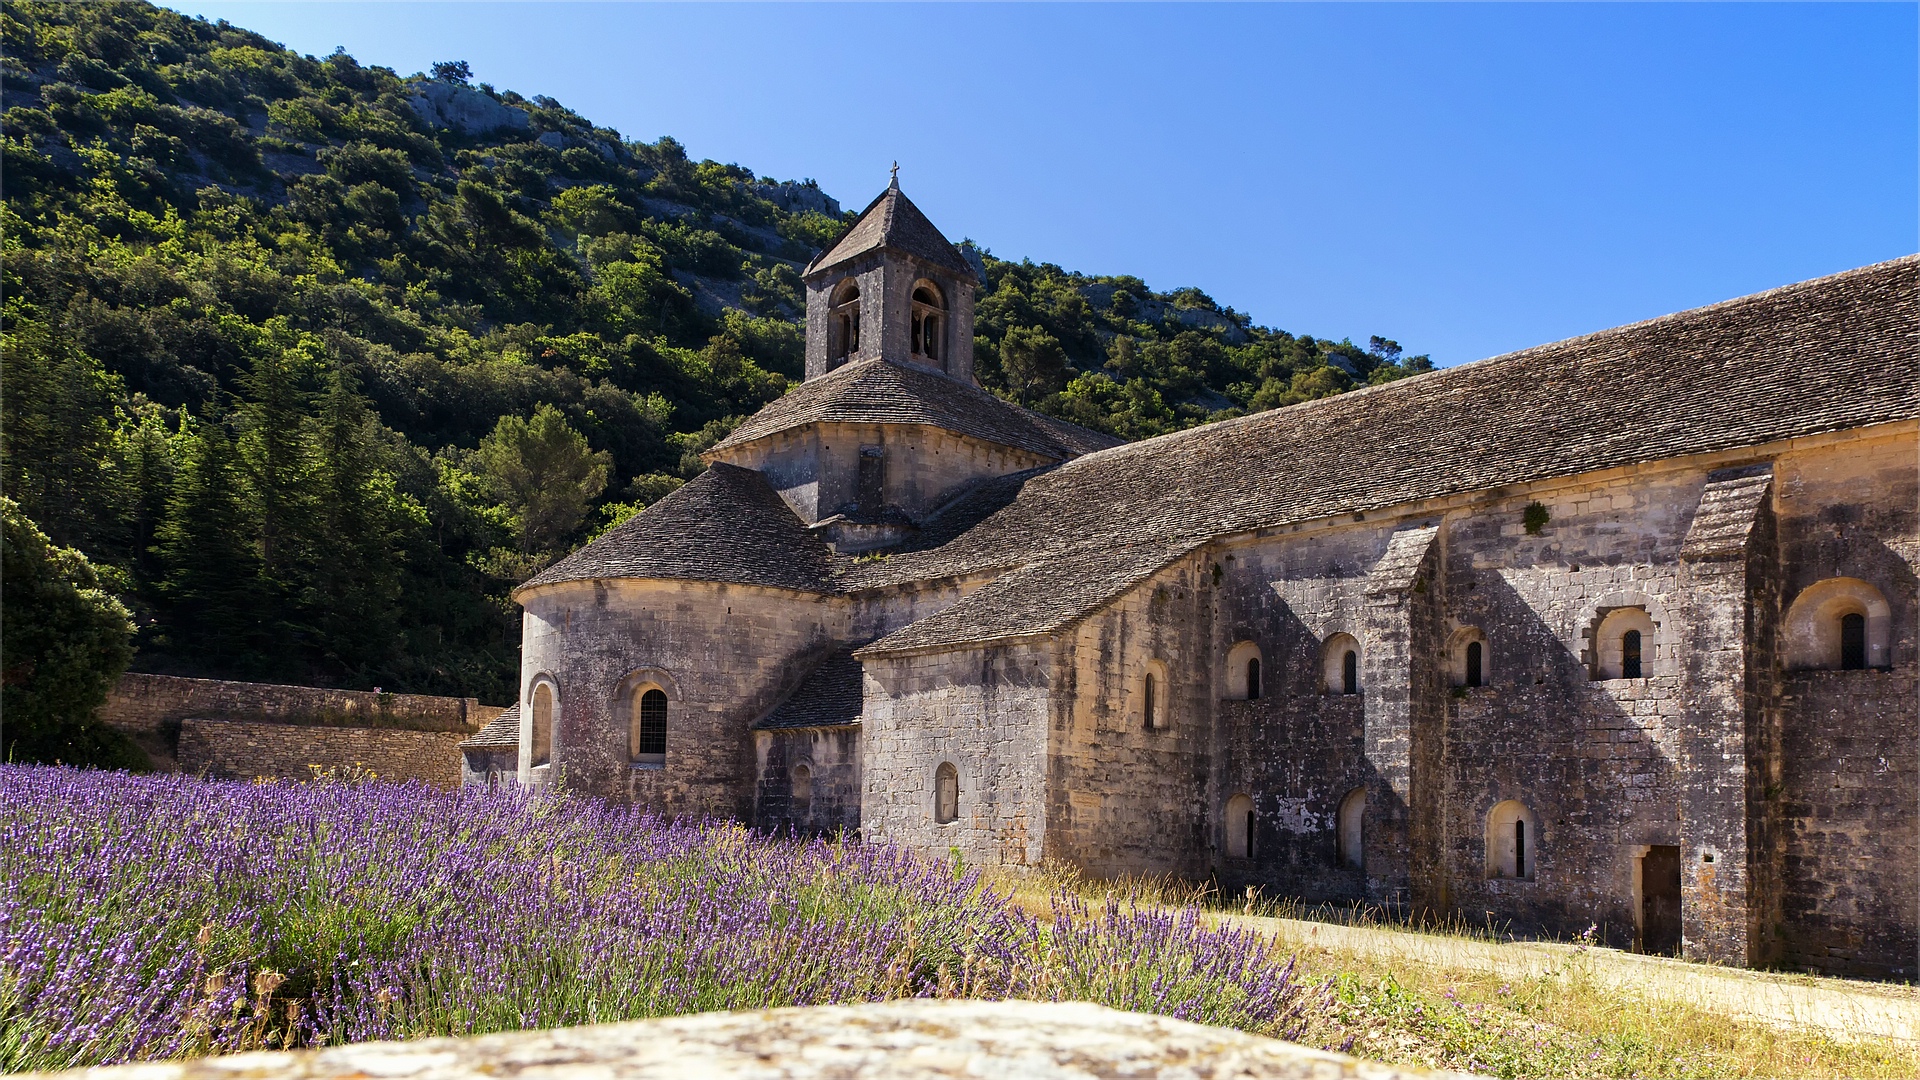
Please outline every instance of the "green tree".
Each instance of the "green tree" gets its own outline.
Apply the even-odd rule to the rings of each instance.
[[[157,589],[171,609],[164,645],[170,650],[235,665],[233,669],[257,669],[268,602],[261,594],[260,563],[250,539],[255,533],[244,497],[242,470],[232,443],[217,420],[203,420],[184,429],[180,437],[179,464],[165,519],[156,532],[157,552],[164,576]]]
[[[113,530],[117,499],[112,486],[113,401],[122,393],[122,382],[63,334],[53,333],[19,297],[8,298],[5,313],[6,330],[0,345],[6,357],[5,394],[0,396],[0,469],[6,489],[61,542],[97,548]]]
[[[424,525],[422,509],[397,491],[392,475],[380,466],[380,430],[359,393],[357,380],[344,364],[335,365],[320,407],[313,441],[315,509],[315,532],[325,557],[316,560],[303,606],[311,611],[329,660],[359,673],[394,661],[398,645],[397,604],[401,581],[400,536],[411,527]]]
[[[125,735],[102,724],[95,715],[133,655],[133,624],[126,608],[102,588],[90,562],[77,550],[55,546],[12,500],[0,497],[4,550],[0,559],[4,620],[0,641],[0,759],[138,769],[150,767],[144,754]]]
[[[1039,326],[1013,327],[1007,331],[999,346],[1000,365],[1010,391],[1022,402],[1033,403],[1061,390],[1066,384],[1068,369],[1066,353],[1056,338]]]
[[[568,424],[563,414],[551,404],[541,404],[528,421],[515,416],[503,416],[479,448],[480,459],[496,493],[508,506],[522,554],[556,550],[582,524],[591,501],[606,487],[610,454],[591,451],[585,438]]]

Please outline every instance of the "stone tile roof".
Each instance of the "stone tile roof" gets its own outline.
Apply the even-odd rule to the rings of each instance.
[[[832,652],[814,669],[791,695],[753,726],[762,729],[777,729],[851,725],[859,723],[863,708],[863,668],[850,647]]]
[[[1123,445],[1004,481],[1019,491],[981,490],[1004,504],[944,544],[841,571],[843,588],[877,588],[910,581],[1020,568],[1020,582],[1079,573],[1076,553],[1106,537],[1110,543],[1193,540],[1312,519],[1376,511],[1421,500],[1668,458],[1740,448],[1920,415],[1920,255],[1359,391]],[[1078,606],[1102,590],[1061,588],[1044,611],[1038,597],[1016,618],[988,595],[876,642],[872,651],[991,639],[1023,627],[1064,626],[1095,608]]]
[[[666,510],[673,497],[528,583],[596,576],[660,576],[758,583],[810,581],[821,592],[859,591],[925,580],[1017,571],[1012,581],[985,585],[961,604],[874,643],[873,652],[983,641],[1062,629],[1210,537],[1326,517],[1379,511],[1417,501],[1682,456],[1727,450],[1920,416],[1920,255],[1363,390],[1098,451],[1052,467],[982,482],[928,523],[915,547],[878,560],[831,557],[756,474],[722,466],[683,489],[688,503]],[[619,558],[595,551],[620,537]]]
[[[824,422],[922,424],[1061,460],[1119,444],[1121,440],[1015,406],[973,385],[932,370],[879,358],[850,363],[818,378],[808,380],[760,410],[708,453],[715,453],[792,428]]]
[[[519,741],[520,719],[520,707],[517,702],[491,720],[470,738],[458,744],[461,749],[496,749],[517,748]]]
[[[806,267],[805,274],[828,269],[871,251],[889,249],[917,257],[956,274],[966,281],[978,280],[972,266],[917,207],[900,191],[896,182],[876,197],[841,237]]]
[[[1177,540],[1126,546],[1090,545],[1016,569],[982,586],[954,606],[909,625],[861,649],[856,656],[871,656],[1041,635],[1061,631],[1201,544],[1201,540]]]
[[[809,531],[759,472],[717,462],[704,473],[598,539],[576,551],[519,586],[515,593],[557,582],[597,578],[660,578],[727,582],[815,592],[829,591],[830,548]]]

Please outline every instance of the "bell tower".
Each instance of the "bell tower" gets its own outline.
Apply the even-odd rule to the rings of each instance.
[[[849,363],[877,359],[931,369],[974,386],[972,333],[976,274],[967,260],[899,189],[896,164],[892,181],[838,240],[806,267],[806,380],[813,380]]]

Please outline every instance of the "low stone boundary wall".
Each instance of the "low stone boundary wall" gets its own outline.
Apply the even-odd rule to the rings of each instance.
[[[283,723],[472,732],[504,709],[479,705],[478,699],[329,689],[312,687],[163,676],[129,672],[120,679],[100,714],[102,720],[123,730],[150,729],[165,721],[198,718],[259,720]]]
[[[1052,1080],[1178,1077],[1193,1080],[1404,1080],[1462,1075],[1387,1065],[1224,1029],[1079,1003],[908,1000],[875,1004],[703,1014],[644,1021],[466,1038],[359,1044],[306,1052],[260,1052],[179,1062],[109,1067],[58,1075],[93,1080],[509,1080],[632,1080],[697,1077],[707,1080],[944,1080],[961,1077],[1031,1077]]]
[[[118,682],[101,711],[100,720],[134,738],[159,769],[232,778],[307,778],[312,766],[343,771],[359,768],[393,780],[413,778],[450,789],[460,782],[460,755],[456,745],[505,710],[467,698],[383,693],[128,673]]]
[[[238,721],[190,719],[180,722],[176,754],[177,770],[222,779],[306,779],[319,769],[372,773],[375,778],[394,780],[417,779],[446,790],[460,786],[462,757],[457,747],[467,733],[390,729],[312,726]]]

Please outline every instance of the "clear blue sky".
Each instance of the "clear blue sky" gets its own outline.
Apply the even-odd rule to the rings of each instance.
[[[1920,8],[1912,4],[1795,6],[837,5],[186,3],[177,9],[246,26],[302,52],[322,55],[341,45],[361,60],[409,74],[445,58],[469,60],[478,79],[528,95],[543,93],[632,139],[674,135],[690,152],[782,178],[811,177],[856,210],[885,185],[889,161],[899,159],[903,187],[951,238],[971,237],[1002,257],[1047,261],[1091,273],[1134,273],[1161,290],[1193,284],[1269,326],[1330,337],[1386,335],[1445,364],[1474,359],[1879,261],[1920,250]]]

